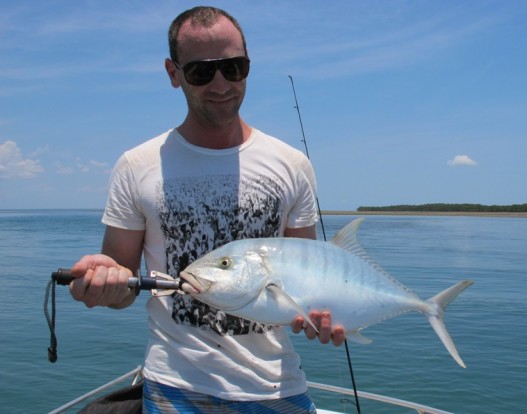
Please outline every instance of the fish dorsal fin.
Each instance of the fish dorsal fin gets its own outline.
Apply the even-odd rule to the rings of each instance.
[[[358,240],[358,230],[360,225],[364,220],[364,218],[357,218],[340,230],[329,242],[342,249],[356,256],[370,265],[382,274],[395,285],[401,289],[415,296],[415,294],[412,290],[403,285],[394,278],[372,259],[360,244]]]
[[[293,308],[297,311],[299,315],[303,316],[306,322],[310,324],[315,330],[318,334],[318,330],[311,320],[307,313],[282,289],[278,286],[274,284],[270,284],[265,287],[276,296],[277,301],[285,301],[286,304]]]
[[[337,233],[334,236],[330,241],[333,244],[355,255],[356,255],[372,264],[375,264],[373,260],[369,256],[360,244],[358,240],[358,230],[360,225],[364,220],[364,218],[357,218],[343,228]]]
[[[357,235],[359,226],[364,220],[364,218],[357,218],[348,224],[336,233],[330,241],[332,243],[346,250],[354,251],[355,246],[358,245],[358,239]]]

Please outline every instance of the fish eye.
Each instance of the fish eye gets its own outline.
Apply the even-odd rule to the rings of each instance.
[[[219,260],[219,264],[221,268],[226,269],[230,267],[232,263],[232,261],[230,257],[224,257]]]

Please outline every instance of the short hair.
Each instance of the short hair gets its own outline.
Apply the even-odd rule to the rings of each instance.
[[[234,25],[241,35],[245,54],[247,57],[247,50],[245,37],[242,29],[237,20],[225,11],[211,6],[199,6],[185,11],[174,19],[169,28],[168,35],[170,56],[173,62],[178,62],[178,56],[177,49],[179,32],[183,24],[190,19],[192,24],[204,27],[210,27],[218,21],[222,16],[227,18]]]

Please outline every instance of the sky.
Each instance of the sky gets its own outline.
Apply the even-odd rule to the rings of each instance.
[[[246,35],[252,65],[241,115],[249,124],[305,152],[304,139],[317,176],[319,204],[323,210],[353,210],[361,206],[437,203],[520,204],[527,201],[527,1],[495,0],[333,0],[254,1],[236,0],[214,2],[143,0],[112,1],[102,0],[0,1],[0,209],[67,208],[104,208],[108,181],[113,164],[123,152],[180,124],[186,114],[186,103],[181,91],[171,87],[163,62],[168,55],[167,28],[182,10],[206,3],[225,9],[238,19]],[[291,77],[294,82],[300,115],[295,107]]]

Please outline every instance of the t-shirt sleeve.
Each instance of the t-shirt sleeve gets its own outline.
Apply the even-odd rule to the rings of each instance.
[[[125,154],[120,157],[113,170],[109,183],[108,196],[102,222],[107,225],[128,230],[145,230],[145,218],[139,207],[138,195],[136,181]]]
[[[298,228],[311,226],[318,221],[318,215],[316,197],[316,180],[313,168],[307,157],[302,156],[299,163],[298,172],[296,178],[296,200],[292,208],[289,213],[287,223],[287,228]]]

